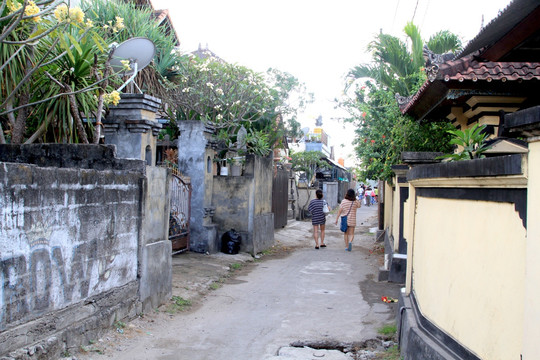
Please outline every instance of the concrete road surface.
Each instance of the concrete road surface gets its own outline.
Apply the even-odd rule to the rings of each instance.
[[[352,253],[345,251],[342,233],[333,223],[335,218],[331,217],[327,220],[327,248],[314,249],[310,222],[294,222],[275,233],[278,245],[295,248],[289,256],[271,258],[255,263],[252,269],[230,279],[216,291],[208,291],[199,306],[189,311],[172,316],[162,315],[152,319],[123,338],[117,334],[101,341],[110,343],[101,356],[97,351],[79,355],[79,359],[98,359],[103,358],[126,359],[194,360],[201,359],[247,360],[260,359],[309,359],[313,356],[340,359],[329,352],[307,355],[293,352],[289,344],[296,343],[324,348],[324,344],[337,344],[341,347],[351,346],[377,337],[377,331],[381,326],[393,323],[395,318],[395,304],[383,303],[380,299],[383,295],[397,297],[400,285],[375,282],[381,259],[371,253],[375,245],[374,235],[368,232],[369,227],[376,225],[376,207],[358,209],[358,227]]]

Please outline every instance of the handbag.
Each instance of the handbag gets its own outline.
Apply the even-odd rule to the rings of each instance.
[[[324,201],[323,208],[323,212],[324,214],[328,214],[330,211],[328,205],[326,201]]]
[[[351,205],[348,213],[347,214],[347,215],[341,217],[341,222],[340,229],[342,232],[346,232],[348,228],[347,221],[348,216],[352,208],[352,206],[354,202],[351,202]]]
[[[347,215],[341,217],[341,222],[340,229],[342,232],[346,232],[348,227],[347,222]]]

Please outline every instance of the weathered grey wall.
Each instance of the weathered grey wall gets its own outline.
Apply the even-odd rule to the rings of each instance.
[[[106,143],[116,145],[119,158],[139,159],[144,160],[149,165],[155,166],[157,135],[162,126],[156,119],[156,113],[159,109],[161,104],[161,100],[146,94],[132,94],[122,93],[120,103],[115,106],[111,106],[107,118],[102,121],[105,125],[104,134]]]
[[[307,209],[310,201],[316,198],[316,189],[308,189],[304,187],[301,187],[297,188],[298,192],[298,196],[297,207],[298,205],[297,218],[298,220],[301,219],[301,215],[302,209],[303,207],[306,211]]]
[[[211,147],[210,141],[213,131],[200,121],[182,121],[178,123],[180,134],[178,144],[178,166],[181,173],[191,178],[192,189],[191,202],[190,235],[190,250],[197,252],[216,252],[216,233],[215,226],[212,225],[208,213],[212,203],[213,181],[212,165],[214,152]]]
[[[338,201],[340,201],[343,199],[338,199],[338,182],[324,182],[323,185],[323,192],[324,198],[332,209],[333,209],[338,205]]]
[[[247,158],[249,162],[254,161],[254,172],[253,176],[254,180],[254,191],[253,230],[253,248],[252,253],[255,254],[267,249],[274,245],[274,219],[272,211],[272,193],[273,171],[273,156],[263,157],[255,156],[251,156]]]
[[[241,251],[245,251],[252,250],[253,246],[252,241],[254,240],[249,236],[250,228],[249,202],[254,202],[253,195],[253,178],[245,176],[216,176],[214,180],[214,187],[215,193],[213,196],[213,205],[217,209],[213,219],[217,226],[218,241],[227,230],[234,229],[242,234],[242,242]]]
[[[255,254],[268,248],[274,244],[273,215],[271,211],[272,181],[272,157],[265,158],[249,155],[246,159],[244,176],[214,176],[214,190],[212,198],[215,209],[214,221],[218,226],[218,241],[227,230],[234,229],[240,232],[242,236],[242,242],[241,251],[249,252]]]
[[[165,230],[156,217],[168,210],[166,186],[153,183],[167,178],[167,173],[151,170],[153,181],[149,186],[144,161],[116,159],[114,146],[84,145],[36,145],[18,146],[0,145],[0,275],[2,286],[0,290],[0,356],[17,349],[15,358],[31,359],[40,356],[39,348],[47,352],[52,359],[67,347],[76,347],[98,337],[101,332],[115,321],[138,314],[142,309],[140,296],[145,295],[148,303],[154,303],[167,294],[166,281],[152,287],[139,287],[138,274],[142,276],[142,281],[154,282],[158,273],[167,278],[162,261],[167,259]],[[146,229],[149,233],[142,236],[142,229]],[[168,214],[162,222],[168,223]]]
[[[170,209],[169,198],[169,188],[171,173],[169,169],[147,166],[143,201],[144,207],[142,226],[140,234],[140,253],[141,265],[139,269],[139,289],[140,299],[143,304],[143,311],[148,312],[162,304],[172,296],[172,261],[171,256],[172,248],[171,243],[168,239],[168,230]]]

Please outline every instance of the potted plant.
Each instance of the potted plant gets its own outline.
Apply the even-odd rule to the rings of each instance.
[[[230,167],[231,173],[230,171],[231,176],[241,176],[242,174],[243,165],[245,161],[245,157],[233,157],[232,159],[231,157]]]

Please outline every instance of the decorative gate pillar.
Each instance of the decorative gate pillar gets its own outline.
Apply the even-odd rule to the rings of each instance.
[[[117,157],[144,160],[148,166],[155,166],[157,135],[162,126],[156,119],[156,114],[161,104],[161,100],[157,98],[144,94],[122,94],[120,102],[117,106],[111,106],[107,118],[104,122],[105,127],[104,131],[106,144],[115,144],[117,148]]]
[[[213,253],[219,251],[219,246],[217,236],[217,225],[213,223],[212,217],[216,211],[212,204],[213,182],[213,164],[215,144],[213,140],[214,129],[201,121],[179,121],[178,125],[180,133],[178,141],[178,168],[181,173],[191,178],[192,191],[191,204],[190,233],[190,250],[203,253],[208,252]]]
[[[172,295],[172,273],[171,242],[168,238],[168,230],[170,209],[169,202],[169,184],[172,176],[168,169],[155,167],[157,136],[161,126],[156,119],[156,113],[159,109],[162,100],[143,94],[122,94],[119,104],[110,108],[109,114],[104,122],[105,143],[116,145],[116,157],[121,158],[144,160],[147,164],[141,202],[143,214],[140,229],[141,233],[138,239],[139,257],[137,274],[139,281],[139,298],[143,305],[143,311],[147,312],[166,302]]]

